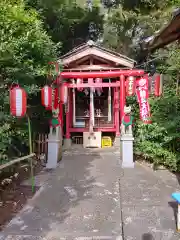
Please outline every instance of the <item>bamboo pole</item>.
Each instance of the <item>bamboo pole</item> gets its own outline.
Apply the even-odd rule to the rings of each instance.
[[[21,157],[14,160],[10,161],[9,162],[2,165],[0,165],[0,170],[1,170],[8,167],[20,162],[26,160],[35,156],[35,153],[32,153],[26,156]]]
[[[29,116],[27,114],[28,126],[29,140],[29,153],[32,154],[32,137],[31,128],[31,124]],[[34,194],[34,189],[35,183],[33,171],[33,165],[32,158],[30,158],[30,162],[31,174],[32,187],[32,191]]]

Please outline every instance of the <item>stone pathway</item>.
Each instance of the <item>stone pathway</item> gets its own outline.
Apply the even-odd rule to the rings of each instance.
[[[36,195],[27,205],[10,223],[4,230],[0,238],[2,240],[77,240],[142,240],[158,240],[180,240],[180,235],[175,232],[175,221],[174,217],[175,205],[171,198],[171,193],[180,187],[175,177],[166,171],[162,172],[154,172],[149,168],[136,164],[135,169],[130,169],[122,170],[118,151],[115,149],[88,149],[78,148],[64,153],[64,157],[58,168],[45,176],[45,182]]]

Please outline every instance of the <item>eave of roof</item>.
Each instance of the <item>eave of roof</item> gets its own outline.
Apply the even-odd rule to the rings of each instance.
[[[106,49],[100,46],[96,45],[93,41],[90,41],[77,47],[73,49],[61,57],[58,61],[65,62],[66,60],[74,55],[79,54],[77,53],[83,52],[89,49],[89,50],[100,51],[105,54],[109,54],[110,56],[114,56],[114,58],[118,59],[119,57],[119,60],[123,60],[127,62],[129,66],[129,67],[133,67],[136,61],[123,55],[108,49]]]
[[[148,37],[148,38],[144,40],[145,45],[144,50],[147,50],[147,52],[152,52],[156,50],[157,49],[162,48],[167,45],[179,39],[180,39],[180,7],[178,10],[177,8],[172,19],[170,23],[156,34],[154,36]]]

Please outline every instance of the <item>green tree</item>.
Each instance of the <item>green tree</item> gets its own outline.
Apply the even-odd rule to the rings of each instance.
[[[46,0],[45,1],[39,0],[41,1],[33,0],[27,0],[26,4],[29,6],[34,7],[39,13],[44,24],[44,26],[48,33],[52,38],[55,43],[59,45],[62,53],[65,53],[70,50],[77,45],[81,44],[87,41],[89,37],[89,24],[93,21],[93,40],[96,41],[103,30],[103,17],[100,13],[100,9],[98,6],[97,1],[91,11],[88,10],[86,2],[82,1],[66,0],[63,1],[59,0],[54,0],[50,1]]]
[[[174,171],[180,170],[180,143],[179,139],[180,121],[180,110],[179,85],[179,76],[180,58],[179,49],[176,44],[172,44],[165,49],[156,51],[150,58],[159,58],[153,62],[157,67],[157,72],[169,75],[169,77],[164,83],[164,95],[159,98],[150,97],[150,101],[153,124],[149,125],[145,125],[139,120],[139,106],[134,98],[128,99],[128,103],[132,105],[136,118],[136,124],[134,128],[135,139],[135,149],[136,153],[144,158],[149,160],[156,165],[160,164],[164,165]],[[141,0],[139,1],[133,0],[119,2],[119,6],[111,7],[111,5],[106,19],[104,33],[104,44],[109,47],[113,48],[117,51],[136,59],[139,54],[140,48],[139,44],[143,38],[144,38],[154,35],[157,30],[161,29],[169,22],[172,17],[173,9],[180,5],[180,1],[160,0]]]
[[[172,11],[176,5],[169,0],[156,0],[143,0],[139,1],[135,0],[131,1],[131,0],[126,1],[121,0],[116,7],[110,7],[109,12],[106,19],[104,31],[104,44],[108,47],[113,48],[117,51],[127,55],[134,58],[136,57],[139,50],[139,42],[144,38],[153,35],[158,30],[163,27],[162,23],[164,24],[169,21],[172,16]],[[180,2],[179,0],[176,1],[177,7]]]
[[[22,0],[15,1],[7,0],[2,0],[0,3],[0,93],[0,104],[1,108],[0,121],[1,126],[0,129],[0,159],[7,159],[10,154],[10,150],[13,151],[12,155],[20,155],[22,151],[20,150],[22,144],[18,144],[20,148],[13,142],[15,138],[17,143],[24,141],[24,146],[26,146],[27,136],[26,119],[18,120],[10,116],[9,103],[9,89],[12,83],[19,83],[21,87],[24,87],[28,94],[29,104],[31,104],[31,99],[36,96],[40,86],[44,83],[47,72],[48,62],[52,60],[56,57],[56,50],[54,45],[49,36],[48,36],[43,28],[42,24],[36,11],[31,9],[26,9]]]

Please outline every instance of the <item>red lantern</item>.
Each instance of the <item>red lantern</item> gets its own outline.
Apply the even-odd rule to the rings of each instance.
[[[27,95],[24,89],[23,89],[18,86],[15,87],[10,90],[10,110],[12,115],[18,117],[22,117],[26,114],[27,104]]]
[[[126,95],[129,96],[133,96],[135,92],[135,78],[133,76],[129,76],[126,80]]]
[[[47,109],[52,109],[52,92],[53,94],[52,88],[46,85],[46,86],[43,87],[41,91],[41,97],[42,105]]]
[[[77,81],[77,86],[79,84],[83,84],[83,79],[78,78]],[[83,88],[81,88],[77,87],[78,92],[79,91],[83,91]]]
[[[60,99],[61,103],[66,104],[67,103],[68,95],[68,88],[67,83],[62,83],[60,87]]]
[[[160,74],[156,74],[155,77],[155,84],[154,95],[157,97],[161,96],[160,95],[160,85],[161,79]]]

